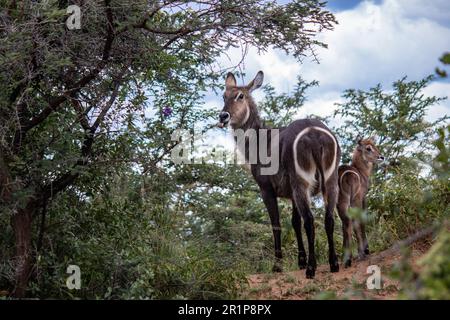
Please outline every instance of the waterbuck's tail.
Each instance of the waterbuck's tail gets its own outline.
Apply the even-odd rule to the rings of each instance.
[[[323,161],[322,161],[324,149],[323,150],[323,146],[320,147],[320,152],[318,153],[313,153],[313,158],[316,164],[316,168],[318,169],[320,177],[321,189],[322,193],[325,194],[326,192],[325,181],[325,177],[323,167]]]

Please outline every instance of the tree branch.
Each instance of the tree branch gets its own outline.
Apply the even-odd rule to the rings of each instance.
[[[116,80],[114,88],[109,100],[105,104],[96,120],[92,126],[88,128],[85,139],[81,148],[80,157],[69,171],[58,178],[57,178],[45,186],[44,186],[41,199],[45,199],[50,198],[66,188],[68,186],[72,184],[79,175],[79,171],[74,171],[78,167],[86,166],[89,162],[89,158],[92,152],[92,147],[95,139],[95,135],[99,126],[104,120],[105,117],[117,98],[120,86],[120,81]]]
[[[64,102],[71,96],[72,96],[87,85],[98,76],[98,75],[104,68],[106,66],[111,53],[112,45],[115,38],[115,35],[113,27],[113,16],[112,11],[109,5],[110,0],[105,0],[106,7],[105,11],[107,19],[106,29],[107,33],[101,60],[95,68],[82,78],[69,89],[65,91],[62,95],[55,97],[50,101],[48,106],[40,113],[34,117],[22,126],[19,133],[20,135],[24,135],[28,131],[41,123]]]
[[[0,155],[0,199],[1,199],[5,202],[9,202],[11,199],[11,191],[9,185],[11,181],[11,178],[9,170],[3,156],[3,152],[1,152]]]

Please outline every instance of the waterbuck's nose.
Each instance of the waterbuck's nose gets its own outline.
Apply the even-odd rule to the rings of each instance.
[[[224,124],[228,123],[228,122],[230,119],[230,114],[228,112],[222,111],[219,115],[219,119],[220,123]]]
[[[385,161],[385,157],[382,155],[381,155],[377,158],[381,161]]]

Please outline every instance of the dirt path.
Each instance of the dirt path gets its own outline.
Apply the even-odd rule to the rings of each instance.
[[[398,282],[389,278],[389,275],[395,263],[401,261],[401,255],[399,254],[385,256],[382,252],[371,256],[366,260],[358,262],[354,261],[351,267],[345,269],[341,267],[339,273],[330,273],[328,264],[319,266],[316,272],[316,276],[314,280],[306,279],[304,270],[300,270],[277,274],[259,274],[248,276],[249,286],[245,296],[250,299],[312,299],[316,298],[347,299],[396,299],[398,294],[399,286]],[[366,286],[366,281],[369,276],[366,272],[369,265],[377,265],[380,267],[382,276],[382,289],[378,290],[368,290]],[[412,265],[416,267],[416,261],[425,253],[428,248],[423,246],[415,246],[412,251],[411,258]]]

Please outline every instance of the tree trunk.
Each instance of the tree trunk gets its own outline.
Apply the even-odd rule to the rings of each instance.
[[[12,225],[14,230],[16,251],[15,264],[15,286],[13,296],[17,298],[21,298],[25,297],[28,281],[30,276],[32,260],[31,249],[31,242],[33,209],[32,205],[28,205],[25,209],[18,209],[16,213],[12,217]]]

